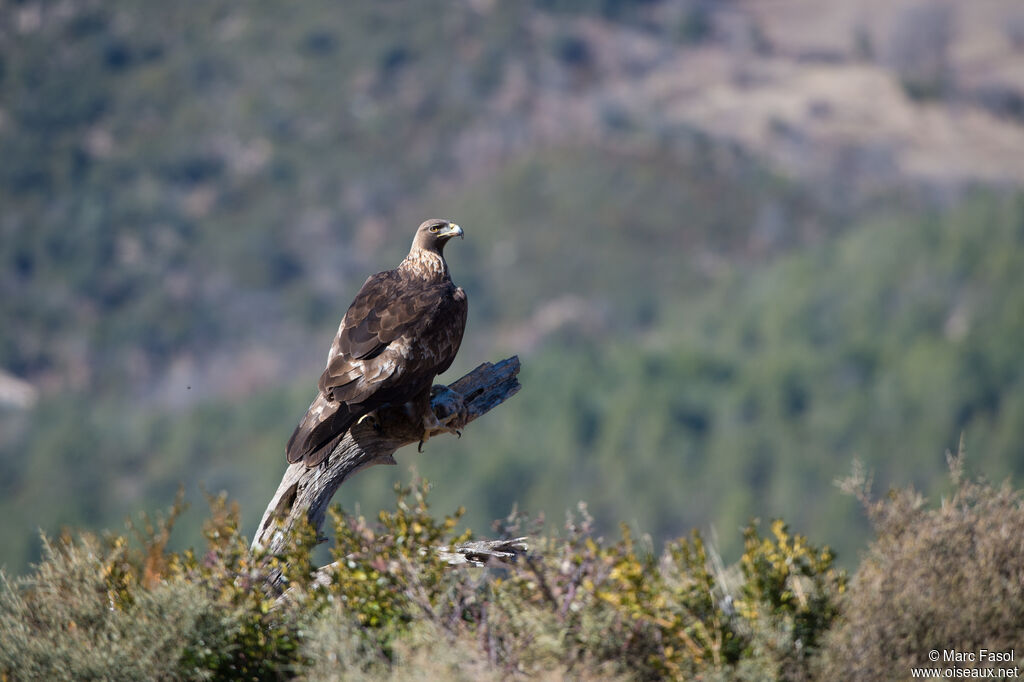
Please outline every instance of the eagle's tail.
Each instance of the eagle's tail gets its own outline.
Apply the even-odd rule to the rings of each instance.
[[[348,430],[362,415],[363,411],[357,408],[353,408],[346,404],[329,401],[321,394],[316,398],[288,441],[286,448],[286,460],[292,464],[302,461],[310,468],[319,465],[333,450]]]

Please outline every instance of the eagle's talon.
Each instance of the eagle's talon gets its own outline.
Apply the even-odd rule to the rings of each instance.
[[[422,433],[418,448],[419,453],[423,451],[422,447],[431,437],[443,433],[449,433],[461,438],[461,429],[467,421],[468,412],[465,403],[457,393],[450,391],[451,394],[457,396],[457,401],[452,412],[439,419],[432,409],[427,409],[422,418]]]

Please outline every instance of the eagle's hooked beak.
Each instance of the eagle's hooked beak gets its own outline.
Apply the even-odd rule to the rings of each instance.
[[[448,225],[439,232],[439,236],[447,238],[458,236],[464,239],[464,231],[460,226],[454,223],[448,223]]]

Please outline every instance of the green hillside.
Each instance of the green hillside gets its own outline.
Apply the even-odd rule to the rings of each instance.
[[[606,528],[623,519],[661,539],[711,524],[727,539],[751,517],[783,517],[854,559],[865,529],[852,505],[830,484],[860,458],[876,474],[878,486],[913,484],[936,492],[945,468],[944,454],[965,433],[972,466],[994,480],[1020,475],[1023,406],[1017,347],[1024,330],[1024,209],[1023,198],[980,195],[947,213],[889,215],[856,225],[838,237],[757,267],[727,266],[703,285],[673,286],[653,276],[633,278],[636,299],[612,305],[613,320],[644,310],[646,293],[657,299],[657,313],[648,325],[596,335],[570,326],[553,334],[524,361],[522,396],[466,434],[454,457],[423,459],[419,466],[433,481],[459,480],[453,499],[496,516],[513,501],[530,510],[545,509],[557,520],[570,501],[583,498]]]
[[[461,441],[435,440],[424,455],[401,457],[437,483],[437,499],[471,509],[470,521],[481,531],[513,505],[557,519],[578,500],[586,500],[604,528],[624,520],[662,540],[708,524],[721,530],[725,552],[736,551],[734,531],[752,517],[783,517],[853,558],[866,528],[851,502],[830,485],[857,457],[868,463],[882,486],[910,483],[933,490],[944,469],[943,454],[964,430],[976,469],[995,479],[1019,474],[1022,408],[1015,350],[1024,322],[1024,200],[984,195],[945,215],[885,217],[853,228],[834,240],[753,268],[729,267],[701,284],[672,285],[670,268],[632,275],[640,294],[630,299],[613,285],[583,287],[606,302],[608,323],[599,331],[570,323],[551,332],[524,356],[523,394],[468,430]],[[60,523],[106,523],[172,495],[181,480],[194,500],[200,484],[241,500],[248,523],[255,523],[283,468],[281,446],[309,397],[315,370],[288,389],[267,389],[239,401],[205,401],[184,410],[157,412],[115,400],[62,408],[68,396],[42,401],[13,447],[4,510],[10,517],[51,528]],[[377,469],[353,479],[340,496],[372,510],[385,502],[392,482],[406,474]],[[467,224],[516,224],[515,239],[527,251],[553,230],[536,220],[478,221],[467,205]],[[30,552],[31,530],[6,523],[7,546]],[[488,288],[505,289],[504,281],[469,289],[475,306],[487,308]],[[617,251],[624,261],[630,249],[645,250],[644,240],[625,240]],[[53,488],[66,493],[38,507],[46,516],[27,514]],[[469,333],[486,334],[487,311],[474,318]],[[516,351],[497,333],[494,353]],[[562,234],[552,251],[570,250],[572,241]],[[478,359],[463,357],[458,364],[466,369]]]
[[[866,200],[838,194],[842,177],[813,181],[786,176],[737,144],[658,117],[659,100],[622,105],[587,88],[663,64],[692,41],[717,43],[698,28],[706,4],[688,2],[671,25],[647,20],[656,3],[349,3],[155,4],[78,2],[0,4],[0,102],[0,369],[33,384],[40,398],[32,408],[0,407],[0,566],[19,574],[41,553],[37,529],[115,527],[125,516],[168,506],[180,484],[193,504],[172,541],[195,545],[206,492],[226,491],[241,504],[244,529],[256,523],[284,468],[283,445],[309,401],[336,324],[365,276],[398,263],[416,224],[429,215],[452,217],[468,232],[447,254],[457,281],[470,295],[467,340],[450,376],[516,352],[523,358],[522,394],[454,439],[432,440],[423,456],[400,453],[401,470],[372,469],[346,485],[338,497],[373,516],[410,462],[435,483],[439,508],[468,507],[470,525],[481,532],[514,505],[557,523],[583,499],[605,533],[622,521],[658,541],[712,527],[728,560],[737,558],[748,518],[782,516],[800,532],[839,549],[839,563],[852,567],[868,536],[861,512],[831,485],[860,457],[880,484],[943,492],[944,453],[964,431],[973,470],[995,480],[1020,475],[1024,414],[1018,354],[1024,319],[1024,198],[1013,189],[892,186]],[[613,39],[638,53],[632,62],[606,64],[602,48]]]

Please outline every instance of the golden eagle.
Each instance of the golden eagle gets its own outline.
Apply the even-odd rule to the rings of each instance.
[[[343,318],[328,355],[327,365],[318,383],[319,392],[286,445],[286,458],[291,464],[303,460],[308,468],[321,464],[355,422],[383,405],[411,404],[423,426],[421,444],[437,430],[455,431],[437,419],[430,408],[430,394],[434,377],[450,368],[463,338],[468,308],[466,293],[452,282],[442,249],[450,238],[463,235],[462,228],[448,220],[430,219],[422,223],[417,230],[409,253],[397,268],[368,277]]]

